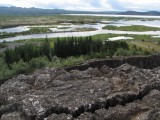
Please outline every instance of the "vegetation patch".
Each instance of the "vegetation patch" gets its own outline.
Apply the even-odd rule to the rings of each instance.
[[[148,31],[160,31],[160,28],[154,27],[145,26],[141,25],[137,25],[127,26],[122,26],[118,27],[118,26],[109,25],[102,28],[104,29],[111,30],[115,30],[128,31],[137,31],[141,32]]]
[[[52,32],[49,28],[45,27],[32,27],[34,28],[30,28],[30,30],[22,32],[22,34],[33,34],[46,33]]]
[[[7,47],[7,44],[5,43],[0,43],[0,49],[3,48]]]
[[[96,31],[98,29],[94,28],[77,28],[74,30],[78,32],[91,31]]]
[[[6,49],[5,53],[0,54],[0,65],[1,63],[0,70],[1,68],[0,75],[0,80],[12,77],[13,76],[18,74],[27,73],[33,72],[34,70],[39,69],[45,67],[63,67],[75,65],[87,60],[97,58],[103,58],[115,56],[123,56],[144,55],[148,55],[154,53],[151,51],[146,50],[148,49],[142,49],[138,46],[134,44],[128,44],[127,42],[123,41],[105,41],[101,39],[96,39],[93,37],[71,37],[67,38],[57,38],[53,40],[51,40],[47,38],[42,40],[39,44],[35,44],[27,43],[14,49]]]
[[[68,29],[72,27],[70,27],[59,27],[56,29]]]
[[[63,23],[81,24],[92,24],[103,21],[121,20],[144,20],[144,18],[140,18],[120,17],[115,17],[99,16],[87,16],[89,15],[83,16],[66,15],[56,15],[38,16],[32,15],[34,16],[0,16],[0,28],[13,27],[23,25],[57,25]],[[145,18],[145,20],[160,20],[157,18]]]
[[[6,38],[13,37],[20,35],[24,35],[37,34],[47,33],[51,33],[53,31],[48,28],[44,27],[33,27],[31,28],[29,29],[31,30],[21,32],[11,33],[4,32],[0,33],[0,39]]]

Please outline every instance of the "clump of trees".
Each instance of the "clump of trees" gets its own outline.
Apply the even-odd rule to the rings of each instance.
[[[94,58],[94,53],[96,57],[97,55],[95,54],[100,53],[98,56],[102,56],[100,54],[108,56],[112,56],[117,50],[121,48],[122,49],[128,50],[129,48],[128,44],[124,41],[107,41],[97,40],[93,40],[92,37],[71,37],[67,38],[62,38],[64,39],[57,38],[54,42],[54,46],[55,47],[51,48],[50,42],[47,37],[41,44],[27,44],[17,47],[14,49],[8,49],[4,52],[5,56],[5,61],[10,68],[10,64],[15,63],[13,62],[18,62],[21,60],[24,62],[28,62],[35,58],[46,56],[50,62],[51,60],[52,62],[52,57],[55,56],[59,57],[60,58],[66,58],[72,56],[79,56],[84,55],[93,56]]]
[[[106,58],[106,56],[114,56],[112,55],[121,56],[143,55],[146,55],[151,54],[149,51],[139,48],[135,45],[129,47],[127,43],[124,41],[108,41],[96,40],[92,40],[92,37],[81,37],[77,38],[71,37],[69,38],[58,38],[54,40],[54,44],[46,38],[43,42],[35,44],[30,44],[28,43],[21,46],[17,47],[14,49],[8,49],[3,53],[5,54],[0,54],[0,80],[5,79],[18,74],[25,73],[29,73],[37,69],[39,69],[47,66],[52,67],[58,67],[76,65],[74,64],[79,63],[89,59],[96,58]]]
[[[54,54],[59,57],[64,58],[68,57],[69,56],[75,56],[86,55],[97,52],[106,52],[110,55],[112,55],[116,52],[118,48],[126,49],[130,49],[129,48],[128,44],[124,41],[108,41],[96,40],[92,40],[92,37],[81,37],[77,38],[71,37],[72,38],[67,38],[61,39],[57,38],[57,39],[54,43]]]
[[[51,57],[52,59],[51,55],[52,53],[49,40],[46,38],[44,42],[41,42],[43,43],[39,45],[33,44],[29,43],[31,44],[27,44],[14,48],[16,49],[7,49],[4,51],[5,57],[5,61],[8,65],[10,68],[10,64],[14,63],[15,62],[19,62],[17,61],[23,60],[24,62],[28,62],[33,58],[41,57],[42,56],[46,56],[51,62]]]

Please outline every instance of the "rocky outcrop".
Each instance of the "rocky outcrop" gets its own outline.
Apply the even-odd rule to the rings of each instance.
[[[124,64],[116,68],[110,68],[106,66],[95,68],[89,68],[83,71],[76,70],[66,71],[65,69],[51,68],[47,68],[35,71],[35,72],[29,75],[20,75],[9,80],[0,86],[0,103],[2,104],[0,108],[0,112],[1,120],[4,120],[13,118],[19,120],[86,120],[122,120],[126,119],[137,120],[158,120],[160,117],[160,68],[148,69],[142,69],[128,64]]]
[[[129,57],[123,57],[121,58],[117,57],[109,59],[110,58],[106,59],[99,60],[94,60],[87,62],[84,63],[80,65],[70,67],[64,68],[68,71],[72,70],[76,70],[77,69],[82,71],[88,69],[89,67],[94,68],[100,68],[105,65],[110,66],[108,67],[114,68],[119,67],[119,66],[124,64],[127,63],[134,66],[141,68],[148,69],[150,69],[160,66],[160,54],[156,54],[158,55],[145,56],[141,56]]]
[[[96,110],[94,114],[89,113],[85,113],[78,117],[76,120],[110,120],[159,120],[160,118],[160,101],[159,103],[160,97],[160,91],[155,90],[151,90],[149,94],[144,97],[141,101],[139,100],[136,101],[132,103],[126,104],[126,106],[117,105],[117,106],[109,108],[110,109],[104,109]]]
[[[4,114],[1,118],[1,120],[26,120],[25,116],[24,116],[23,112],[11,112],[13,113],[8,113]]]

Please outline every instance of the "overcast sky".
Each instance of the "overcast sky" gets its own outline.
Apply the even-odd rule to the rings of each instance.
[[[24,7],[28,7],[47,8],[55,8],[73,10],[77,10],[102,11],[117,11],[122,10],[120,11],[129,10],[145,11],[149,11],[154,10],[160,11],[160,0],[0,0],[0,6],[11,6]]]

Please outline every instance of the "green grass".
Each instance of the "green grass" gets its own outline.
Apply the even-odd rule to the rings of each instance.
[[[102,28],[104,29],[111,30],[115,30],[128,31],[136,31],[140,32],[149,31],[160,31],[160,28],[154,27],[145,26],[141,25],[137,25],[127,26],[120,26],[120,27],[109,25]]]
[[[137,41],[145,41],[152,42],[150,41],[154,42],[153,41],[155,42],[160,41],[160,38],[153,38],[152,35],[139,35],[125,34],[100,34],[92,36],[94,40],[95,39],[107,40],[109,38],[121,36],[130,37],[134,38],[132,39],[134,40],[128,40],[126,41],[131,41],[135,40],[134,41],[136,40]]]
[[[127,43],[133,45],[135,44],[137,47],[141,47],[142,49],[146,49],[150,51],[154,51],[152,52],[156,51],[154,52],[160,52],[160,44],[156,42],[152,41],[149,42],[147,41],[142,42],[144,41],[131,41]]]
[[[160,52],[160,38],[152,38],[152,36],[150,35],[137,35],[123,34],[124,35],[118,34],[120,35],[114,34],[101,34],[92,36],[93,38],[93,39],[97,40],[95,39],[107,40],[108,38],[122,36],[131,37],[135,39],[131,40],[126,40],[129,45],[132,46],[135,44],[133,43],[138,43],[136,44],[137,46],[142,48],[142,50],[146,50],[146,49],[150,51],[156,50],[154,51],[156,52]]]
[[[126,35],[116,34],[97,34],[99,35],[95,35],[91,37],[95,40],[98,39],[103,40],[107,40],[109,38],[121,36],[125,36]]]

